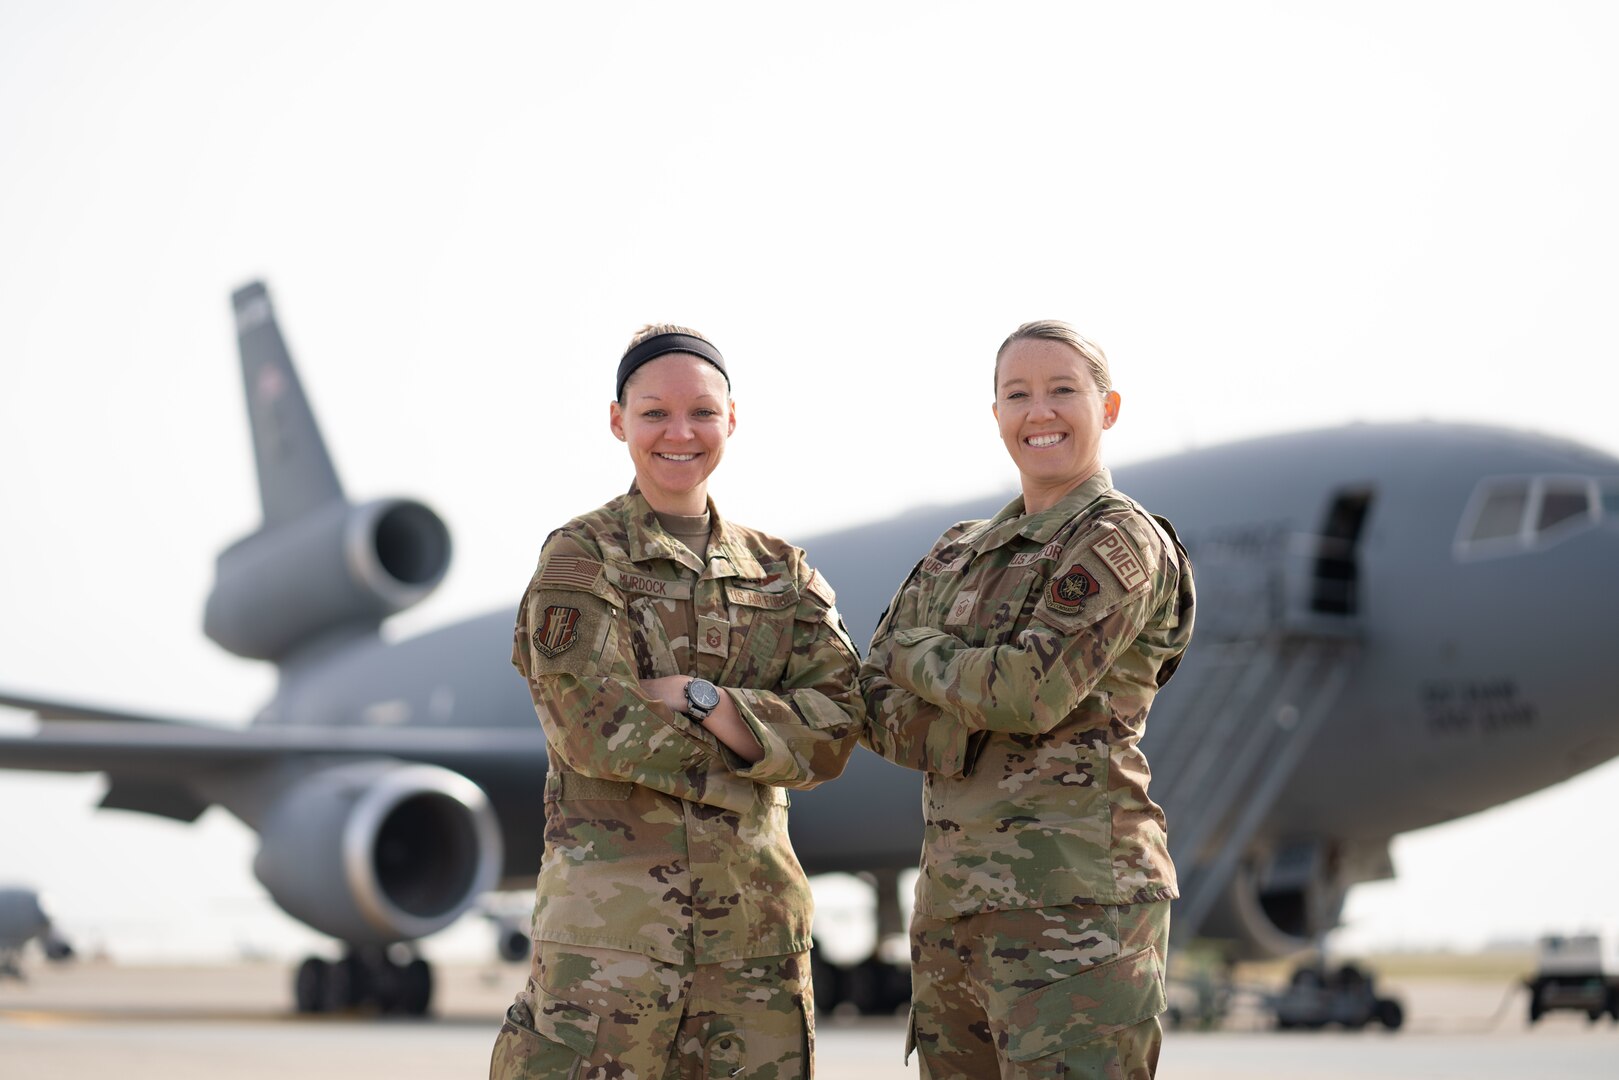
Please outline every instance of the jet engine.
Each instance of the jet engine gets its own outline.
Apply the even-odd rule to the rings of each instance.
[[[429,507],[411,500],[386,499],[355,506],[338,500],[284,523],[254,532],[223,551],[217,559],[215,584],[205,607],[204,630],[211,639],[236,655],[278,662],[302,642],[326,631],[348,626],[371,631],[387,616],[419,602],[441,582],[450,562],[450,538],[446,525]]]
[[[1348,888],[1354,881],[1371,879],[1372,874],[1346,874],[1341,849],[1317,841],[1285,846],[1264,856],[1242,861],[1222,897],[1217,901],[1198,931],[1198,936],[1227,942],[1234,959],[1261,959],[1287,956],[1318,945],[1323,934],[1337,926]]]
[[[50,929],[50,922],[43,909],[36,893],[31,889],[20,887],[0,887],[0,949],[19,949],[35,937],[47,934]]]
[[[301,779],[282,794],[259,822],[261,845],[253,869],[281,908],[310,926],[354,946],[385,945],[428,935],[448,925],[495,885],[502,863],[502,843],[497,818],[483,790],[466,778],[443,767],[387,761],[367,761],[329,767]]]

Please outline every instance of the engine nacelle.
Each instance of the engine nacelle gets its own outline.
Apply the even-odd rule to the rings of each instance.
[[[530,929],[526,926],[508,921],[501,921],[497,926],[497,954],[502,960],[513,963],[530,960],[533,946]]]
[[[261,847],[254,864],[255,874],[282,908],[309,926],[353,945],[384,945],[425,936],[447,926],[496,884],[502,864],[502,841],[497,818],[484,792],[469,779],[442,767],[386,761],[369,761],[333,766],[306,777],[284,792],[260,822]]]
[[[1199,928],[1199,936],[1223,941],[1234,959],[1263,959],[1287,956],[1317,946],[1322,935],[1337,926],[1350,883],[1376,876],[1369,873],[1346,873],[1359,867],[1348,865],[1344,849],[1316,841],[1289,844],[1263,857],[1243,860],[1224,893]]]
[[[36,893],[31,889],[20,887],[0,887],[0,948],[10,949],[19,948],[35,937],[47,933],[50,928],[50,921],[43,909]]]
[[[450,562],[450,538],[446,525],[430,508],[416,501],[389,499],[356,506],[337,501],[287,523],[253,533],[219,554],[215,584],[205,607],[204,630],[213,641],[239,656],[279,661],[301,643],[325,631],[342,627],[374,629],[382,619],[423,599],[441,582]]]

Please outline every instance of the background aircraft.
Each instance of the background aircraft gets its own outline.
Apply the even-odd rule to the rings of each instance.
[[[34,889],[21,886],[0,886],[0,977],[23,978],[20,963],[22,951],[32,941],[38,940],[46,957],[54,962],[72,958],[73,949],[65,937],[54,927]]]
[[[383,625],[393,640],[510,605],[548,528],[628,482],[603,423],[613,358],[639,322],[663,317],[705,328],[734,360],[741,423],[714,492],[729,516],[796,540],[971,495],[991,506],[1014,479],[988,416],[988,350],[1023,318],[1065,316],[1107,347],[1126,405],[1106,452],[1116,466],[1261,435],[1365,421],[1462,420],[1553,431],[1616,452],[1610,298],[1618,292],[1619,6],[1576,0],[1517,5],[1079,4],[1039,0],[994,9],[958,0],[862,5],[540,5],[484,0],[447,16],[435,6],[116,4],[0,4],[0,604],[0,687],[114,708],[245,722],[276,690],[273,666],[232,656],[196,632],[218,553],[259,519],[235,365],[221,362],[232,285],[268,273],[324,420],[331,451],[358,494],[409,492],[455,526],[455,563],[434,593]],[[191,825],[143,814],[96,814],[100,775],[0,773],[0,833],[0,866],[51,887],[55,917],[126,962],[301,956],[329,943],[279,911],[250,872],[259,836],[217,807]],[[1395,842],[1399,878],[1354,889],[1334,951],[1478,946],[1614,922],[1619,863],[1592,855],[1619,846],[1619,761],[1541,793]],[[423,945],[434,962],[487,956],[485,922],[467,918]],[[804,461],[837,485],[837,499],[801,498]],[[564,460],[531,484],[517,474],[526,454]],[[817,882],[833,929],[848,881]],[[1526,905],[1523,891],[1543,870],[1560,882]],[[168,867],[160,888],[123,888]]]
[[[1619,547],[1619,461],[1572,443],[1486,428],[1422,424],[1361,426],[1251,441],[1117,470],[1119,485],[1176,522],[1199,568],[1200,602],[1197,644],[1153,711],[1148,746],[1183,882],[1176,937],[1219,936],[1244,955],[1297,951],[1334,925],[1349,886],[1390,874],[1387,842],[1396,833],[1455,817],[1547,785],[1619,754],[1609,708],[1619,677],[1602,659],[1617,617],[1587,583],[1610,573]],[[0,767],[108,773],[104,806],[193,821],[209,804],[223,805],[260,834],[254,872],[284,911],[347,945],[343,961],[305,960],[295,982],[300,1010],[366,1005],[421,1013],[432,997],[429,965],[399,947],[448,925],[494,886],[522,887],[537,870],[544,744],[525,692],[508,665],[510,613],[499,611],[390,644],[377,633],[384,618],[426,597],[449,567],[449,530],[427,506],[404,498],[351,503],[339,483],[261,284],[233,298],[264,519],[259,529],[221,552],[203,623],[210,638],[233,652],[277,665],[278,690],[244,731],[7,694],[0,701],[41,717],[37,734],[0,737]],[[894,883],[921,843],[917,777],[860,754],[837,784],[794,798],[793,841],[807,871],[866,870],[878,875],[885,924],[895,926]],[[812,558],[836,584],[853,634],[865,638],[894,585],[945,524],[995,507],[966,504],[922,510],[805,542]],[[891,1005],[895,981],[874,964],[839,989],[873,1008]]]

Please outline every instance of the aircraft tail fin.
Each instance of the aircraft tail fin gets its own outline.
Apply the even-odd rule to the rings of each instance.
[[[285,344],[265,284],[253,281],[232,294],[244,384],[264,518],[261,527],[222,550],[216,561],[215,582],[204,608],[204,631],[210,639],[237,655],[283,664],[332,653],[335,641],[374,636],[383,619],[421,600],[441,582],[450,561],[449,530],[431,509],[413,500],[393,498],[353,505],[346,497]]]
[[[278,326],[268,290],[262,282],[250,282],[232,295],[247,406],[253,439],[264,525],[270,527],[296,519],[325,504],[344,501],[344,492]]]

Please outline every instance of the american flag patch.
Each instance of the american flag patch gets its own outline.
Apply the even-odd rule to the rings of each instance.
[[[536,585],[541,588],[564,588],[588,591],[594,588],[603,575],[603,566],[601,562],[580,556],[556,556],[546,560]]]

